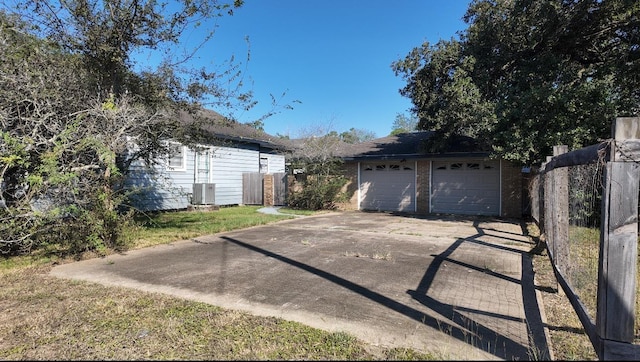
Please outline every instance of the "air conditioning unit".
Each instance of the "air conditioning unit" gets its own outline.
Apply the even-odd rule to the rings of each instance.
[[[215,183],[193,183],[193,195],[192,204],[197,205],[215,205]]]

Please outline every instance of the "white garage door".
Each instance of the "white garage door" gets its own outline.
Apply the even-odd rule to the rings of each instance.
[[[431,212],[436,213],[466,214],[473,215],[499,215],[500,209],[500,166],[499,161],[490,160],[464,161],[433,161],[432,166]]]
[[[391,211],[400,211],[411,212],[415,211],[415,162],[387,162],[369,163],[361,164],[360,177],[360,208],[366,210]]]

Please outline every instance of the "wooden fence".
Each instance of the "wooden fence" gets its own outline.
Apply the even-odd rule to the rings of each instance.
[[[255,172],[250,173],[243,173],[243,204],[248,205],[263,205],[263,188],[264,174]]]
[[[640,346],[634,343],[635,310],[637,294],[638,216],[638,199],[640,180],[640,118],[636,117],[616,118],[612,131],[612,139],[598,144],[567,153],[567,146],[554,146],[554,157],[549,157],[531,181],[531,212],[541,231],[559,283],[573,306],[600,360],[640,360]],[[602,178],[599,231],[600,235],[597,274],[597,305],[595,319],[591,317],[567,276],[567,271],[571,267],[569,257],[569,210],[568,167],[601,163],[604,170]]]
[[[243,204],[250,205],[281,206],[286,204],[288,185],[286,173],[281,173],[265,174],[254,172],[252,173],[243,173]]]

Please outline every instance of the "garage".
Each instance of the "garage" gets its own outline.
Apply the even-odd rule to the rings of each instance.
[[[348,180],[343,189],[349,200],[338,205],[343,210],[399,211],[423,215],[434,214],[451,214],[510,217],[522,217],[523,176],[522,166],[508,160],[491,158],[491,152],[482,148],[469,137],[457,137],[439,152],[430,152],[427,146],[429,139],[436,134],[427,130],[393,135],[365,142],[344,145],[337,154],[344,162],[344,176]]]
[[[474,160],[460,160],[432,161],[431,209],[431,213],[443,213],[477,215],[500,215],[500,160],[486,160],[482,159]]]
[[[360,208],[364,210],[413,212],[416,210],[415,193],[416,168],[414,162],[399,161],[391,162],[379,161],[381,162],[365,163],[361,164],[360,169]]]

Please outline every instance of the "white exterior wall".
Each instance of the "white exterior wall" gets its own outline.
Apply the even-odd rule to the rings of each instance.
[[[285,173],[285,156],[276,154],[262,153],[260,157],[268,159],[268,173]]]
[[[220,206],[242,204],[243,181],[243,172],[258,172],[261,155],[258,144],[238,144],[233,147],[209,147],[197,155],[194,150],[187,148],[185,154],[186,160],[184,169],[172,170],[168,168],[165,159],[153,169],[138,162],[132,166],[131,174],[126,183],[126,187],[140,187],[142,192],[133,198],[135,206],[142,210],[162,210],[185,209],[190,205],[194,182],[203,183],[210,182],[215,184],[215,204]],[[262,157],[269,157],[270,172],[285,172],[284,155],[262,154]],[[209,167],[208,171],[202,168]],[[156,174],[155,178],[151,175]]]
[[[190,195],[192,191],[194,179],[194,167],[195,151],[186,148],[186,168],[179,170],[169,170],[165,160],[159,160],[159,164],[151,167],[140,162],[132,164],[130,176],[126,182],[126,186],[140,188],[140,193],[133,198],[136,207],[142,210],[161,210],[184,209],[190,204]]]
[[[212,167],[212,181],[215,185],[216,196],[215,201],[217,205],[225,205],[242,204],[243,179],[242,175],[246,172],[258,172],[260,154],[257,145],[241,145],[242,148],[214,147]]]

